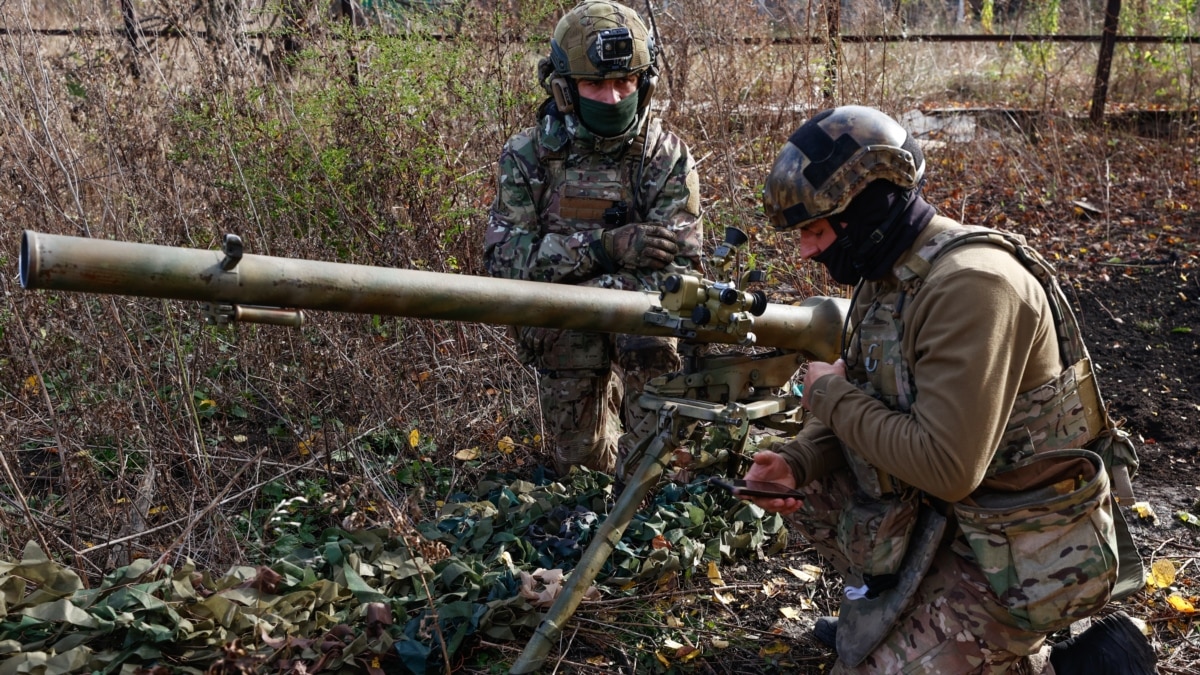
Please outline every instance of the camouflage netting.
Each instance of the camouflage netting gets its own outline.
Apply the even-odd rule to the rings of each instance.
[[[418,524],[422,537],[383,529],[324,531],[316,547],[300,549],[266,567],[236,567],[218,579],[188,563],[176,569],[144,559],[109,573],[99,588],[85,589],[76,573],[50,560],[35,543],[27,544],[21,562],[0,562],[0,674],[94,672],[149,673],[252,673],[268,668],[282,672],[439,672],[446,658],[470,646],[473,636],[495,641],[526,641],[563,575],[572,569],[614,501],[610,477],[581,471],[560,482],[484,481],[473,492],[445,505],[439,518]],[[603,589],[593,595],[635,594],[639,583],[676,572],[688,575],[704,561],[727,561],[750,553],[774,553],[787,543],[782,519],[721,492],[709,492],[703,481],[687,485],[663,484],[640,512],[596,580]]]

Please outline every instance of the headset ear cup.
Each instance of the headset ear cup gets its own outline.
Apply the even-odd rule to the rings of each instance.
[[[658,77],[656,73],[650,70],[643,78],[642,85],[639,94],[639,100],[638,105],[640,110],[645,108],[649,105],[657,86]]]
[[[566,114],[570,114],[574,112],[573,98],[570,85],[566,78],[559,76],[551,78],[550,83],[551,93],[554,99],[559,112]]]

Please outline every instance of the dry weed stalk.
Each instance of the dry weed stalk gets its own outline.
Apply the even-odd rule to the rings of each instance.
[[[481,275],[481,242],[495,156],[505,139],[528,123],[543,94],[535,88],[534,65],[560,8],[550,3],[517,0],[507,5],[470,4],[459,27],[464,40],[437,40],[412,27],[393,35],[349,31],[343,24],[311,23],[297,52],[277,36],[264,40],[225,31],[225,39],[206,42],[202,17],[162,3],[141,9],[135,52],[104,3],[69,3],[66,9],[9,0],[0,37],[0,154],[0,212],[10,261],[21,228],[214,249],[226,231],[241,234],[255,253]],[[235,521],[263,504],[262,486],[316,481],[332,491],[343,476],[364,470],[346,458],[370,455],[377,471],[428,457],[461,487],[491,469],[529,470],[539,426],[533,375],[516,364],[503,329],[362,316],[316,314],[299,334],[272,327],[205,328],[198,308],[181,303],[25,293],[5,283],[0,323],[0,413],[6,466],[3,553],[12,558],[29,538],[40,539],[48,552],[91,571],[168,551],[222,568],[255,553]],[[803,118],[824,104],[823,45],[771,41],[825,30],[819,13],[765,14],[752,3],[672,2],[655,17],[665,52],[657,103],[700,158],[704,204],[712,242],[731,224],[752,231],[760,261],[793,296],[829,291],[827,277],[791,261],[789,240],[761,230],[757,192],[778,146]],[[1049,71],[1030,73],[1010,46],[843,44],[835,102],[866,102],[898,114],[920,104],[1004,102],[1040,111],[1081,109],[1090,76],[1087,49],[1061,50]],[[1118,171],[1143,151],[1074,132],[1065,119],[1037,132],[938,151],[936,198],[946,212],[989,224],[1019,208],[1041,209],[1080,184],[1064,159],[1087,147],[1094,176]],[[864,2],[840,17],[846,32],[917,31],[918,13],[901,14]],[[50,39],[33,30],[64,25],[88,26],[92,33]],[[480,447],[482,460],[464,465],[453,454]],[[414,449],[403,440],[412,429],[431,442]],[[523,450],[510,455],[494,450],[506,436]],[[1012,161],[991,162],[994,141]],[[155,36],[169,26],[183,38]]]

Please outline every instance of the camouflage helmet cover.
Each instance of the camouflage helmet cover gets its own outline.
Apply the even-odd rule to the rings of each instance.
[[[636,12],[626,6],[605,0],[586,0],[560,18],[552,37],[550,58],[556,73],[565,77],[589,79],[614,79],[649,70],[655,63],[655,48],[653,38]]]
[[[877,180],[888,180],[904,190],[916,188],[924,175],[925,165],[922,151],[913,137],[894,119],[875,109],[862,106],[844,106],[821,112],[806,122],[791,136],[778,156],[765,183],[763,195],[764,211],[772,226],[779,229],[790,229],[839,213],[870,183]]]

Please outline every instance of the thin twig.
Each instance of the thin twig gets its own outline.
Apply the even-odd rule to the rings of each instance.
[[[270,448],[263,447],[255,458],[245,464],[227,481],[225,486],[208,505],[192,518],[171,544],[166,547],[161,555],[142,577],[151,574],[161,566],[176,547],[180,545],[185,537],[189,534],[198,522],[214,509],[221,504],[224,497],[237,482],[241,475],[257,462]]]

